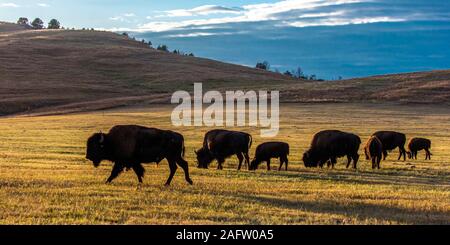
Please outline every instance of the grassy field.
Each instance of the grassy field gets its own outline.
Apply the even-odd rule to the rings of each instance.
[[[148,109],[120,110],[60,116],[1,118],[0,126],[0,224],[7,224],[450,224],[450,109],[436,106],[412,106],[337,104],[308,105],[286,104],[282,106],[281,133],[275,140],[284,140],[291,144],[290,172],[266,171],[264,165],[256,172],[236,171],[236,158],[228,159],[224,171],[215,171],[215,162],[210,170],[197,170],[193,150],[200,146],[204,134],[209,128],[172,128],[170,121],[171,106],[155,106]],[[176,130],[184,134],[187,146],[187,156],[194,185],[190,187],[184,180],[182,171],[177,172],[171,187],[162,186],[169,174],[166,161],[158,167],[154,165],[146,165],[145,186],[140,190],[136,190],[137,180],[133,172],[124,173],[111,185],[103,184],[111,171],[111,163],[104,163],[98,170],[84,159],[86,138],[99,130],[107,131],[115,124],[138,124]],[[367,161],[362,158],[358,171],[345,169],[342,158],[336,169],[305,169],[300,160],[314,133],[320,130],[332,128],[355,132],[365,141],[375,130],[390,129],[405,132],[408,137],[425,136],[433,140],[432,161],[424,161],[424,154],[419,153],[420,160],[403,162],[396,160],[398,153],[394,152],[383,162],[381,170],[373,171]],[[259,128],[241,129],[254,135],[252,155],[256,145],[264,141],[259,135]]]

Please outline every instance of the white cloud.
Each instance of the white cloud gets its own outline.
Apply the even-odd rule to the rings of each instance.
[[[230,35],[243,34],[249,33],[246,31],[240,31],[238,32],[198,32],[177,34],[173,34],[164,36],[164,37],[169,38],[176,38],[195,37],[216,36]]]
[[[9,7],[16,8],[20,7],[20,5],[13,3],[0,3],[0,7]]]
[[[303,21],[285,22],[287,25],[295,27],[301,27],[324,26],[335,26],[355,24],[366,24],[384,22],[399,22],[406,21],[406,19],[400,18],[396,18],[385,16],[381,16],[383,17],[377,17],[369,18],[371,17],[363,18],[347,18],[349,19],[343,18],[331,18],[323,20],[321,20],[313,22]]]
[[[381,4],[380,0],[283,0],[271,3],[251,4],[233,8],[215,5],[204,5],[189,9],[177,9],[166,11],[154,11],[152,15],[146,17],[148,23],[140,23],[132,31],[142,32],[149,31],[154,32],[183,31],[179,37],[200,36],[210,35],[210,32],[200,31],[210,29],[230,29],[239,32],[240,28],[252,28],[257,31],[266,28],[289,27],[332,26],[365,24],[385,22],[402,22],[416,20],[449,20],[448,15],[435,15],[429,12],[412,11],[405,8],[391,8],[386,3]],[[113,20],[128,21],[126,14],[110,18]],[[220,15],[211,16],[220,13]]]
[[[125,13],[117,16],[111,17],[110,16],[109,20],[116,21],[125,22],[130,23],[135,21],[135,18],[133,18],[137,16],[133,13]]]
[[[190,9],[178,9],[166,11],[164,11],[165,15],[159,15],[162,17],[178,17],[195,16],[201,15],[222,14],[237,14],[241,12],[241,10],[236,8],[231,8],[222,6],[214,5],[205,5],[197,7]]]
[[[194,26],[213,25],[231,23],[249,22],[270,21],[287,21],[283,15],[296,10],[306,11],[328,6],[334,6],[371,1],[373,0],[285,0],[280,2],[248,5],[243,6],[239,9],[237,8],[233,9],[214,5],[206,5],[191,9],[178,9],[169,11],[165,11],[166,15],[149,17],[146,19],[152,19],[162,17],[185,17],[203,15],[220,12],[220,11],[233,13],[234,16],[229,16],[217,18],[206,18],[200,19],[196,18],[187,20],[154,21],[137,26],[142,31],[150,31],[159,32],[179,29]],[[304,18],[320,18],[342,15],[344,11],[335,11],[337,12],[315,14],[311,13],[302,15],[297,15],[296,20]]]
[[[50,7],[50,5],[45,3],[38,3],[37,5],[40,7]]]

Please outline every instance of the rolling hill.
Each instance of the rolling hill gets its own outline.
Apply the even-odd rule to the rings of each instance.
[[[172,93],[177,90],[192,90],[194,82],[204,82],[204,89],[216,89],[220,91],[242,89],[255,89],[280,90],[281,102],[328,102],[383,101],[407,103],[450,103],[450,70],[380,76],[340,81],[316,82],[297,80],[276,73],[200,58],[183,56],[155,50],[146,45],[115,33],[98,31],[60,30],[31,30],[18,25],[0,22],[0,115],[25,114],[65,113],[103,109],[147,103],[168,103]]]

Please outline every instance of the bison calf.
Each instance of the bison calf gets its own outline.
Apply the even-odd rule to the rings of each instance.
[[[287,172],[288,167],[289,144],[282,142],[268,142],[262,144],[257,147],[254,160],[253,159],[250,165],[250,170],[256,170],[261,162],[267,162],[267,170],[271,171],[270,163],[271,158],[280,158],[279,172],[282,168],[283,164],[285,164],[285,169]]]
[[[409,159],[417,159],[417,155],[418,151],[425,150],[426,154],[426,156],[425,160],[431,160],[431,155],[432,155],[430,151],[431,146],[431,142],[429,139],[421,138],[414,138],[410,140],[408,146],[409,151],[407,152],[409,157]]]
[[[133,125],[113,127],[108,134],[98,133],[91,136],[87,142],[87,151],[86,158],[92,161],[95,167],[98,167],[103,160],[108,160],[114,163],[111,175],[106,182],[111,183],[122,172],[126,169],[133,169],[137,176],[140,184],[142,183],[145,170],[141,163],[158,163],[164,159],[167,159],[170,169],[170,175],[165,185],[170,185],[171,182],[177,169],[177,163],[184,171],[186,180],[189,184],[193,183],[189,176],[188,164],[183,158],[185,150],[183,136],[175,132]]]
[[[371,160],[372,162],[372,169],[376,168],[380,169],[380,163],[382,159],[383,149],[381,141],[375,136],[372,136],[367,142],[364,149],[366,160]]]

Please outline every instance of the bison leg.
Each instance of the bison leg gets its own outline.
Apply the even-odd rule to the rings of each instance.
[[[347,168],[349,168],[352,160],[351,156],[347,155],[347,159],[348,161],[346,167]]]
[[[170,170],[170,174],[168,180],[167,180],[165,185],[168,186],[170,186],[172,180],[175,174],[177,169],[177,165],[175,161],[172,159],[168,159],[169,166]]]
[[[242,153],[238,153],[237,156],[239,161],[238,170],[239,171],[241,170],[242,164],[244,160],[244,155],[243,157]]]
[[[357,165],[359,158],[359,154],[356,154],[350,158],[354,159],[353,160],[353,169],[357,169]]]
[[[218,168],[216,169],[220,170],[223,170],[223,163],[226,161],[224,159],[220,158],[221,159],[217,159],[218,163]]]
[[[429,149],[425,149],[426,153],[426,159],[424,160],[431,160],[431,151],[430,153]]]
[[[124,165],[120,163],[118,163],[116,162],[113,167],[110,177],[108,178],[106,182],[107,184],[112,182],[113,180],[119,176],[122,171],[123,173],[124,167]]]
[[[145,171],[144,167],[139,163],[135,164],[134,163],[133,167],[132,167],[137,176],[139,183],[141,184],[143,183],[143,179]]]
[[[331,163],[331,166],[333,170],[334,168],[337,163],[337,159],[335,157],[330,159]]]
[[[405,146],[400,146],[399,149],[399,155],[398,160],[400,160],[403,155],[404,162],[405,160],[406,162],[406,151],[404,147]]]
[[[271,163],[271,159],[269,159],[271,158],[267,159],[266,163],[267,161],[267,170],[270,171],[271,169],[270,165]]]
[[[377,168],[380,169],[381,169],[380,165],[381,159],[381,155],[379,156],[377,156]]]
[[[249,153],[247,152],[245,153],[243,153],[245,158],[245,161],[247,168],[248,171],[250,164],[250,160]]]
[[[388,155],[387,151],[385,150],[383,150],[383,160],[387,160],[386,159]]]
[[[185,174],[185,179],[191,186],[193,183],[193,182],[190,177],[189,174],[188,162],[181,158],[177,161],[178,164],[183,170]]]

